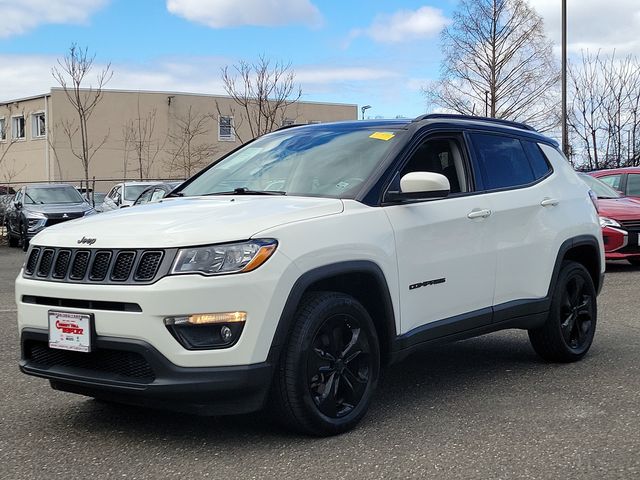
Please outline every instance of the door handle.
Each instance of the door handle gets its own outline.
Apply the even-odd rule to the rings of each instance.
[[[468,213],[467,217],[470,219],[482,218],[486,218],[490,216],[492,212],[491,210],[487,209],[475,209]]]
[[[540,203],[541,206],[546,207],[550,206],[554,206],[558,205],[559,201],[555,199],[551,198],[545,197]]]

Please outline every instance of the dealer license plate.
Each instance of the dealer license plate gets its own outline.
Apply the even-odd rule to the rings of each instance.
[[[91,321],[92,315],[88,314],[81,314],[69,312],[48,311],[49,333],[49,347],[59,349],[83,352],[91,352]]]

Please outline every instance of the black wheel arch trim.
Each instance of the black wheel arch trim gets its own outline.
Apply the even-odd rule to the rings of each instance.
[[[568,252],[577,247],[586,246],[593,247],[597,255],[597,272],[589,272],[596,273],[593,279],[597,294],[601,292],[604,280],[604,274],[601,270],[602,259],[598,240],[595,236],[589,235],[580,235],[566,240],[562,243],[558,251],[550,284],[547,294],[547,298],[551,298],[553,292],[559,275],[562,264],[565,259]]]
[[[384,312],[384,318],[380,319],[389,337],[385,339],[379,338],[381,344],[385,342],[392,342],[397,335],[393,303],[386,278],[382,270],[375,262],[366,260],[347,261],[330,264],[315,268],[304,273],[297,279],[290,291],[284,307],[281,313],[275,333],[273,337],[268,362],[276,364],[282,347],[286,343],[295,319],[295,312],[303,296],[312,285],[320,281],[343,275],[356,274],[364,274],[373,276],[382,295],[382,301]]]

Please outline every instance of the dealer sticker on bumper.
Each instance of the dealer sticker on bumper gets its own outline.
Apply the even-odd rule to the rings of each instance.
[[[49,347],[59,349],[83,352],[91,352],[91,315],[87,314],[80,314],[68,312],[48,311],[49,333]]]

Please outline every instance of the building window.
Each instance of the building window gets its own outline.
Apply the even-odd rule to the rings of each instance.
[[[46,131],[45,114],[42,112],[32,114],[32,138],[42,138],[46,136]]]
[[[315,120],[311,120],[307,122],[309,123],[307,124],[320,124],[321,122],[322,121]]]
[[[12,118],[12,138],[17,140],[18,139],[25,139],[25,120],[24,116],[16,116]]]
[[[4,118],[0,118],[0,141],[5,141],[7,137],[6,134],[6,119]]]
[[[219,116],[219,124],[218,141],[235,141],[235,138],[233,126],[233,117],[229,116]]]

